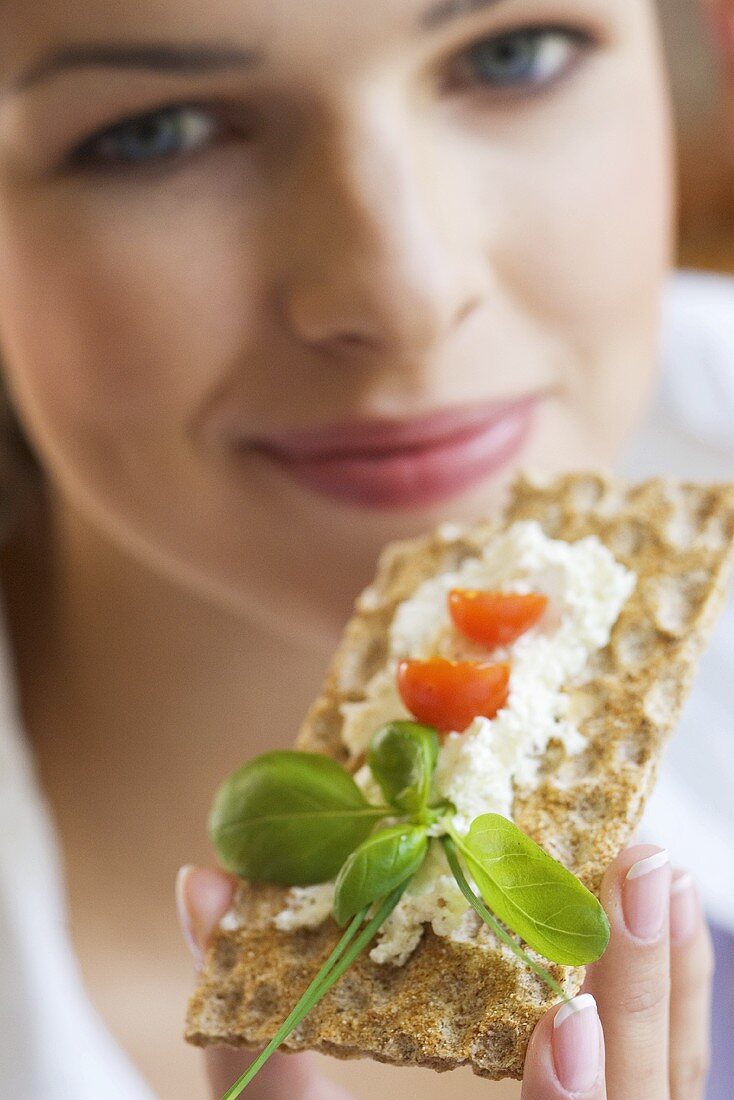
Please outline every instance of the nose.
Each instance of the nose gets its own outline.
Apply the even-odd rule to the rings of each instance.
[[[475,248],[462,246],[463,236],[457,223],[462,199],[451,188],[434,155],[410,141],[394,119],[383,110],[368,125],[343,118],[320,131],[319,137],[305,152],[290,185],[289,214],[280,223],[287,227],[285,275],[279,288],[282,313],[292,334],[306,345],[334,354],[357,352],[388,355],[396,359],[417,357],[439,345],[479,307],[485,294],[483,271]]]

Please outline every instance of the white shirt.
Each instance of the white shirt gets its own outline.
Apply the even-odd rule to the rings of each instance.
[[[153,1096],[106,1030],[85,994],[67,928],[60,860],[49,817],[34,776],[32,762],[21,730],[15,675],[5,628],[0,631],[0,1100],[154,1100]]]
[[[67,930],[59,856],[48,814],[34,777],[30,758],[21,730],[14,672],[0,609],[0,1100],[153,1100],[153,1096],[104,1027],[85,994]],[[702,480],[733,479],[734,470],[734,280],[682,275],[673,280],[665,306],[663,383],[648,420],[623,462],[623,471],[636,478],[662,472]],[[646,812],[640,836],[668,846],[675,861],[694,870],[709,914],[734,933],[734,706],[734,603],[730,602],[700,669],[696,687],[664,763],[658,784]]]

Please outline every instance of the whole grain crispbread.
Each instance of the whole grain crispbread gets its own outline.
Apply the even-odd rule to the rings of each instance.
[[[464,528],[446,525],[430,536],[389,545],[381,556],[376,580],[359,598],[321,694],[309,712],[297,740],[298,749],[328,753],[355,770],[363,761],[351,758],[340,736],[342,702],[362,698],[366,683],[385,661],[387,631],[397,605],[430,575],[455,568],[501,530],[518,520],[536,519],[548,536],[569,541],[596,534],[639,579],[619,617],[609,645],[597,654],[583,681],[569,690],[578,697],[587,749],[571,757],[553,741],[542,758],[537,786],[515,790],[513,816],[518,825],[597,893],[605,867],[631,838],[654,784],[658,765],[692,681],[696,662],[722,601],[734,547],[734,485],[703,486],[658,479],[634,486],[599,474],[573,474],[545,483],[523,477],[516,483],[501,517]],[[288,1050],[315,1049],[341,1058],[370,1057],[385,1063],[426,1066],[442,1071],[468,1064],[481,1077],[521,1077],[527,1043],[536,1022],[557,998],[477,920],[473,933],[460,943],[435,935],[429,928],[403,967],[375,964],[365,953],[287,1041]],[[285,905],[286,889],[244,882],[236,899],[234,919],[214,938],[198,988],[189,1003],[186,1038],[196,1045],[222,1043],[258,1049],[270,1039],[339,937],[332,918],[316,929],[280,932],[271,919]],[[582,987],[584,968],[547,967],[571,996]]]

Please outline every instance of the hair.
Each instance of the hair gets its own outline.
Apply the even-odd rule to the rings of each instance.
[[[26,437],[10,400],[3,375],[2,362],[0,358],[0,546],[7,542],[22,523],[31,500],[43,482],[42,466]]]

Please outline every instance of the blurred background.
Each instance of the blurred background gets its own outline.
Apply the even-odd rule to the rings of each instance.
[[[730,136],[724,132],[728,124],[724,115],[719,66],[697,3],[692,0],[659,0],[671,64],[679,130],[681,247],[680,262],[684,266],[734,272],[734,158]]]

